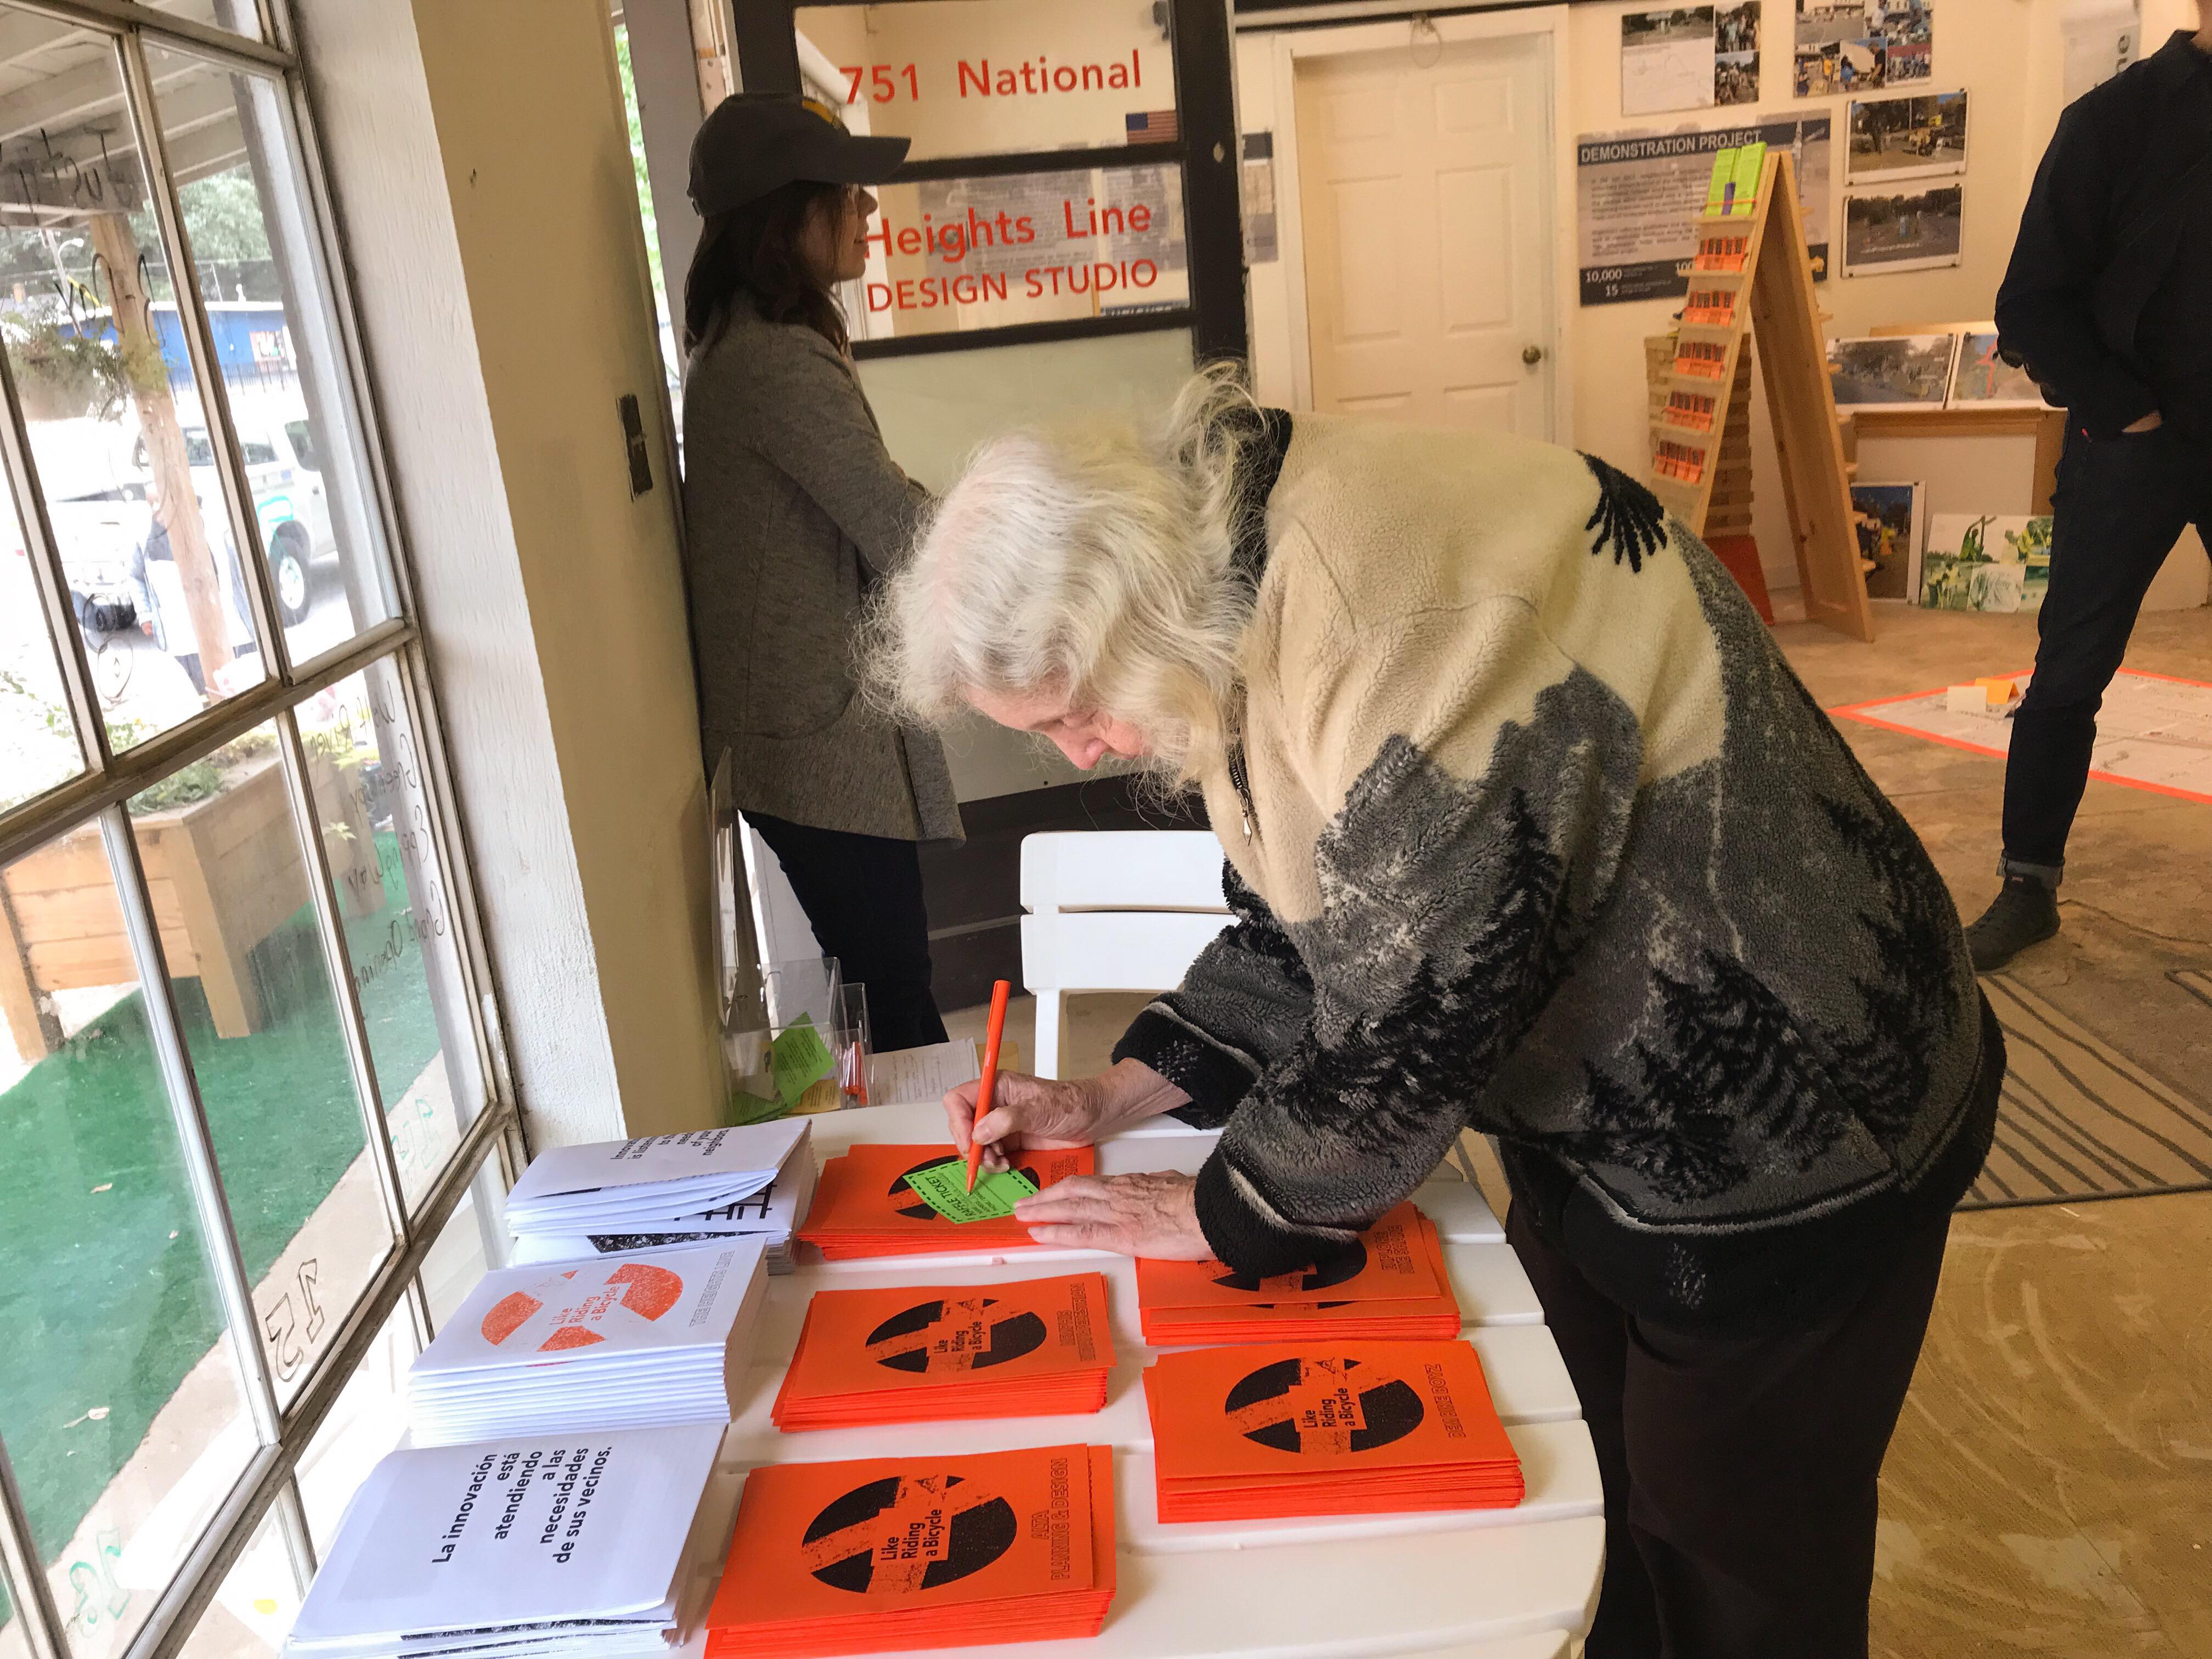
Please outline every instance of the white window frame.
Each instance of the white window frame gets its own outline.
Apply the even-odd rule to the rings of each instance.
[[[256,0],[268,44],[124,0],[10,0],[11,5],[109,38],[167,256],[181,277],[195,270],[143,52],[147,46],[179,48],[280,80],[284,130],[314,230],[315,277],[333,308],[370,477],[367,483],[392,558],[396,615],[306,663],[291,661],[264,559],[240,558],[269,677],[172,729],[118,754],[109,744],[42,493],[11,368],[0,353],[0,465],[14,494],[85,764],[80,775],[0,814],[0,867],[70,830],[96,823],[102,833],[195,1209],[211,1262],[257,1448],[118,1659],[171,1659],[188,1641],[225,1576],[266,1516],[274,1516],[302,1593],[317,1565],[294,1471],[343,1389],[398,1308],[418,1346],[433,1334],[422,1267],[442,1230],[473,1188],[481,1222],[525,1156],[483,932],[414,605],[414,592],[320,152],[287,0]],[[280,1405],[154,920],[151,899],[124,802],[177,769],[264,725],[273,726],[372,1165],[394,1243],[289,1403]],[[398,1172],[346,948],[294,710],[319,692],[384,660],[392,663],[420,757],[434,852],[448,890],[480,1096],[456,1103],[465,1124],[457,1147],[426,1192],[410,1202]],[[201,389],[234,545],[257,547],[252,501],[204,297],[194,280],[174,283],[189,357]],[[35,1659],[71,1659],[70,1649],[5,1450],[0,1441],[0,1577]]]

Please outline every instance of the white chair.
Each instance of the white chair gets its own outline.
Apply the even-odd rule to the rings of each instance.
[[[1021,855],[1023,984],[1036,997],[1036,1075],[1057,1078],[1066,1042],[1067,994],[1101,991],[1159,991],[1175,987],[1197,954],[1222,930],[1228,912],[1221,885],[1222,848],[1210,831],[1042,832],[1023,839]]]

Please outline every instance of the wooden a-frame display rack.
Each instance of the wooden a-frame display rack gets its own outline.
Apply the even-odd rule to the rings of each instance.
[[[1864,641],[1874,638],[1845,462],[1826,365],[1823,331],[1790,155],[1778,149],[1765,157],[1751,212],[1699,216],[1697,244],[1667,398],[1651,417],[1655,491],[1670,511],[1700,537],[1749,533],[1750,474],[1748,345],[1756,336],[1807,618]]]

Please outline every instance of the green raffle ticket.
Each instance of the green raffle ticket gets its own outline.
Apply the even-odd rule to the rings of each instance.
[[[965,1158],[957,1158],[908,1174],[906,1183],[939,1214],[956,1224],[1011,1218],[1016,1202],[1038,1191],[1031,1181],[1014,1169],[980,1173],[973,1193],[967,1190]]]
[[[801,1014],[798,1021],[781,1032],[770,1045],[771,1070],[779,1098],[786,1109],[794,1107],[809,1086],[830,1073],[835,1064],[834,1056],[807,1015]]]

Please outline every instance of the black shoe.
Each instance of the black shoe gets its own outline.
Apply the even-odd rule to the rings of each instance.
[[[1972,963],[1978,973],[1992,972],[2004,966],[2021,951],[2054,936],[2061,927],[2054,890],[2032,876],[2007,877],[2002,891],[1981,917],[1966,930]]]

